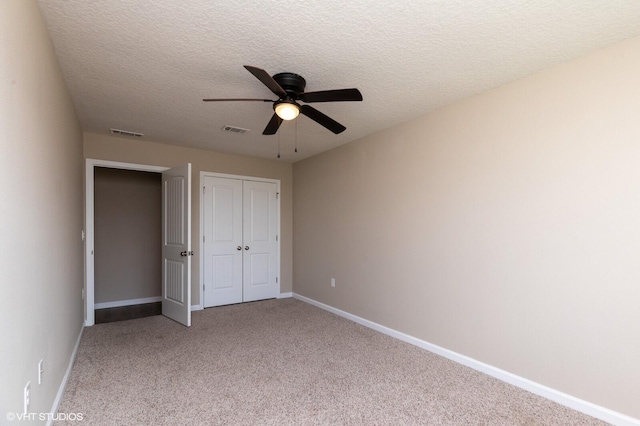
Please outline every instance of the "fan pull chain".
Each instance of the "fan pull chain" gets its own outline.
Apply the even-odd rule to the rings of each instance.
[[[278,131],[278,150],[277,157],[278,159],[281,158],[280,153],[280,133],[282,132]]]
[[[298,131],[297,133],[298,128],[297,124],[298,120],[296,120],[295,123],[295,148],[294,152],[296,153],[298,152],[297,145],[297,137]]]

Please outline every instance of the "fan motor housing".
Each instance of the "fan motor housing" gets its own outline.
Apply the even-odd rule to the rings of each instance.
[[[294,95],[297,97],[298,94],[303,93],[306,86],[306,80],[301,76],[297,74],[288,72],[285,72],[276,74],[271,77],[290,95]]]

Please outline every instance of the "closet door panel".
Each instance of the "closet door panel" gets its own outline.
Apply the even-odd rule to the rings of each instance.
[[[275,183],[248,181],[244,181],[243,188],[243,301],[252,301],[278,297],[279,285],[277,281],[277,207],[277,187]]]
[[[242,242],[242,180],[222,178],[205,177],[203,194],[204,212],[203,228],[204,242],[204,265],[203,269],[204,291],[204,307],[217,306],[242,302],[242,259],[243,255]]]

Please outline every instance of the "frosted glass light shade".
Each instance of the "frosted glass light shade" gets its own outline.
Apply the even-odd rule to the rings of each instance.
[[[286,120],[292,120],[296,118],[299,114],[299,110],[298,106],[292,103],[284,102],[275,105],[275,112],[281,119]]]

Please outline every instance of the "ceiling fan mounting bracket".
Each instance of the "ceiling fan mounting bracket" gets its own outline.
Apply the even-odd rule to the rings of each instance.
[[[297,74],[288,72],[285,72],[276,74],[272,77],[285,91],[290,96],[297,100],[297,94],[303,93],[306,86],[306,80],[301,76]]]
[[[281,99],[274,101],[273,102],[273,109],[275,110],[278,105],[283,103],[290,104],[297,106],[299,109],[301,106],[301,105],[293,99],[289,97],[285,98],[287,99]]]

